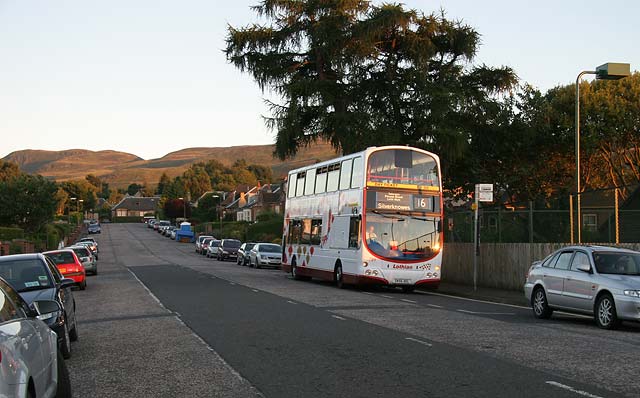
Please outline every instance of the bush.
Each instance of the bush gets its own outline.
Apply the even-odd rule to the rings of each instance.
[[[280,217],[252,224],[248,227],[246,235],[246,241],[280,243],[282,238],[283,221],[282,215]]]

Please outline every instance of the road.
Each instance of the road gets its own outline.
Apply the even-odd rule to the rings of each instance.
[[[400,396],[455,397],[636,397],[640,388],[636,365],[640,346],[640,327],[632,323],[615,332],[598,329],[590,318],[559,313],[547,321],[535,320],[529,308],[470,300],[429,292],[407,294],[388,289],[338,289],[327,283],[295,281],[280,270],[249,268],[205,258],[195,253],[193,245],[174,242],[146,228],[145,224],[106,224],[97,239],[100,244],[99,276],[89,278],[87,291],[76,291],[80,337],[68,362],[75,396],[198,397],[393,397]]]

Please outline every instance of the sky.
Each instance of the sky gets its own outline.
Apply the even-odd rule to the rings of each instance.
[[[221,147],[272,144],[276,134],[265,127],[262,117],[269,115],[262,92],[249,75],[241,72],[227,62],[223,52],[228,25],[241,27],[259,20],[249,7],[258,4],[258,0],[56,0],[0,0],[0,158],[16,150],[29,149],[59,150],[77,148],[93,150],[119,150],[150,160],[187,147]],[[402,4],[428,14],[443,9],[449,19],[461,20],[481,33],[482,41],[475,63],[514,68],[521,81],[545,91],[555,86],[573,84],[578,73],[608,62],[628,62],[632,71],[640,69],[640,23],[640,2],[628,0],[554,0],[406,0]]]

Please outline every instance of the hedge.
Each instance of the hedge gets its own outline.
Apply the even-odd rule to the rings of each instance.
[[[20,239],[24,238],[24,230],[20,228],[4,227],[0,227],[0,241],[6,241],[14,239]]]

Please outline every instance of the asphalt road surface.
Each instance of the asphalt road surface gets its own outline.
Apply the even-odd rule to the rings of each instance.
[[[470,300],[425,291],[408,295],[392,289],[338,289],[328,283],[296,281],[280,270],[243,267],[231,262],[219,262],[194,253],[194,245],[174,242],[150,230],[143,224],[104,224],[102,234],[96,237],[100,244],[99,276],[89,278],[87,291],[76,291],[80,337],[68,362],[75,396],[196,397],[531,397],[637,397],[640,390],[637,361],[640,350],[640,326],[626,323],[620,331],[600,331],[591,318],[557,313],[550,321],[535,320],[529,308]]]

